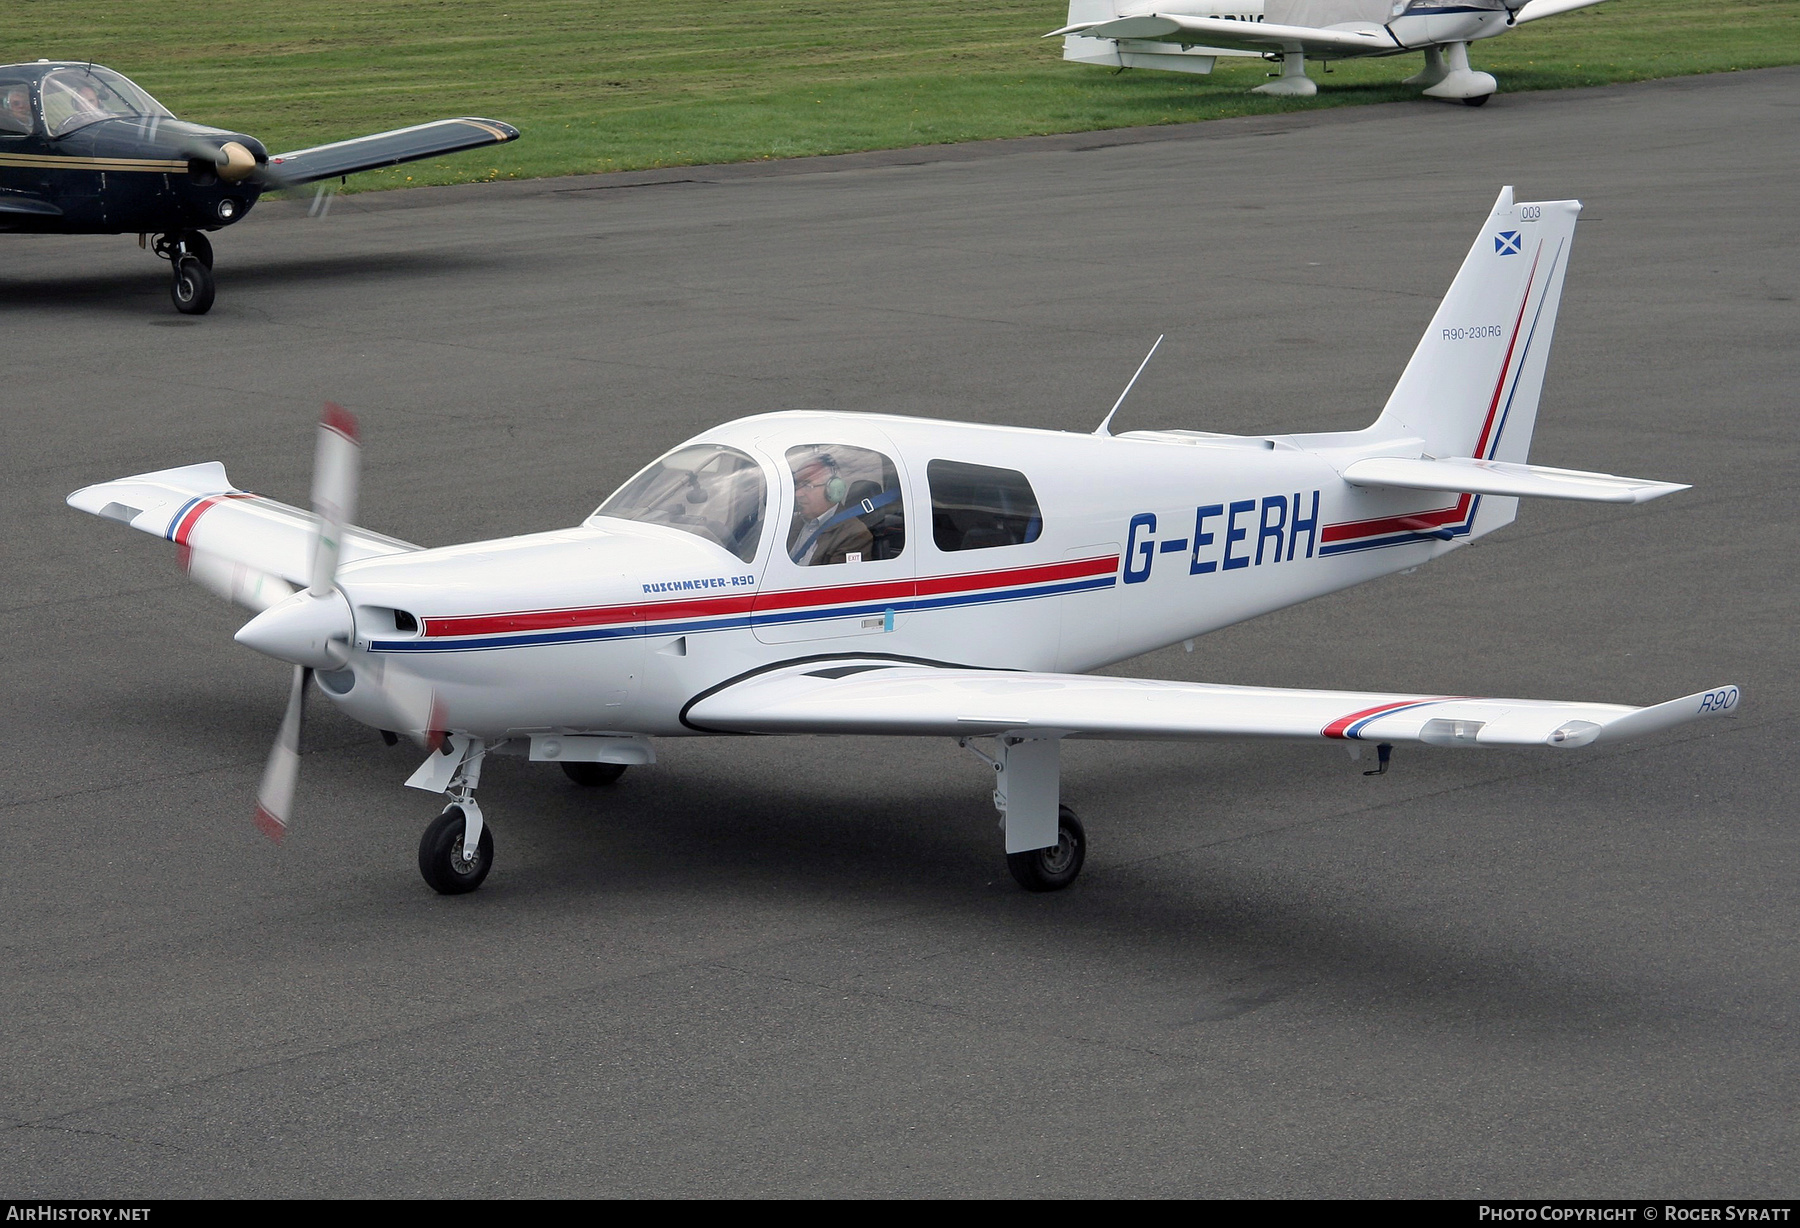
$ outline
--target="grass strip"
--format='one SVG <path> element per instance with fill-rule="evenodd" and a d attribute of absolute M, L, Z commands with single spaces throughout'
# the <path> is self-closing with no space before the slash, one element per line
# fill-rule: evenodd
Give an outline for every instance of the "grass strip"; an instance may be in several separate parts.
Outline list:
<path fill-rule="evenodd" d="M 351 190 L 742 161 L 1153 124 L 1419 98 L 1398 82 L 1422 63 L 1417 55 L 1309 67 L 1322 89 L 1314 99 L 1282 100 L 1247 94 L 1271 69 L 1259 60 L 1222 60 L 1212 77 L 1133 70 L 1121 74 L 1061 61 L 1061 42 L 1038 37 L 1065 21 L 1059 0 L 953 5 L 935 0 L 665 0 L 652 4 L 599 0 L 179 0 L 13 0 L 0 35 L 13 58 L 92 59 L 127 73 L 183 118 L 249 131 L 277 152 L 447 115 L 485 115 L 515 123 L 526 138 L 504 147 L 358 175 Z M 1503 94 L 1800 63 L 1800 2 L 1788 0 L 1611 0 L 1603 5 L 1524 26 L 1470 48 L 1474 66 L 1496 74 Z"/>

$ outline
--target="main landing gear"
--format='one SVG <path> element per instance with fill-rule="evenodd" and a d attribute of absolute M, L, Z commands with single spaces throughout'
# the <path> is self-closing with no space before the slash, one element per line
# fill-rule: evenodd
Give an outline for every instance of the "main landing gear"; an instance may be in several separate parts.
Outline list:
<path fill-rule="evenodd" d="M 1064 804 L 1058 807 L 1058 843 L 1050 847 L 1006 855 L 1008 870 L 1017 883 L 1027 891 L 1044 892 L 1059 890 L 1070 885 L 1079 874 L 1084 862 L 1086 845 L 1085 830 L 1073 810 Z"/>
<path fill-rule="evenodd" d="M 627 764 L 563 761 L 560 767 L 569 780 L 578 785 L 586 787 L 609 785 L 617 782 L 626 770 Z"/>
<path fill-rule="evenodd" d="M 1058 891 L 1074 883 L 1084 864 L 1087 844 L 1084 827 L 1072 809 L 1059 803 L 1059 738 L 1032 738 L 1009 734 L 997 737 L 992 757 L 973 746 L 966 737 L 958 742 L 997 773 L 993 802 L 1000 814 L 1008 869 L 1015 881 L 1028 892 Z"/>
<path fill-rule="evenodd" d="M 171 262 L 172 275 L 171 296 L 177 310 L 184 314 L 201 315 L 210 310 L 215 298 L 216 285 L 212 272 L 213 254 L 210 242 L 203 233 L 196 231 L 181 231 L 157 236 L 152 247 L 157 255 Z"/>

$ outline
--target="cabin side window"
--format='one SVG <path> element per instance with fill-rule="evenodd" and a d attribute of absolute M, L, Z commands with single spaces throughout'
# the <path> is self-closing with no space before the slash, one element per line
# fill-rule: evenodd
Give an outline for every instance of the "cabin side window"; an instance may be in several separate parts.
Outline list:
<path fill-rule="evenodd" d="M 905 548 L 904 499 L 897 469 L 889 457 L 869 449 L 839 444 L 819 443 L 792 447 L 784 454 L 793 477 L 795 504 L 785 543 L 790 558 L 802 567 L 898 559 Z"/>
<path fill-rule="evenodd" d="M 11 79 L 0 79 L 0 136 L 18 136 L 29 135 L 33 128 L 33 119 L 30 84 L 27 80 Z"/>
<path fill-rule="evenodd" d="M 1036 541 L 1042 532 L 1042 517 L 1036 497 L 1025 474 L 1015 470 L 944 460 L 932 460 L 926 468 L 932 501 L 933 540 L 940 551 L 952 552 L 1018 545 Z"/>

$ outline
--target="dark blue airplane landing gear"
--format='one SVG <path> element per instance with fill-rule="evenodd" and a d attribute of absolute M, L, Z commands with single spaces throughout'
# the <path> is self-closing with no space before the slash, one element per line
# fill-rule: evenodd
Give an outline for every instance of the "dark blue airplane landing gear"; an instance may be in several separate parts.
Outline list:
<path fill-rule="evenodd" d="M 213 255 L 210 242 L 201 232 L 187 231 L 158 236 L 153 245 L 157 254 L 171 261 L 173 278 L 170 294 L 177 310 L 185 314 L 200 315 L 210 310 L 215 298 L 216 284 L 211 271 Z"/>

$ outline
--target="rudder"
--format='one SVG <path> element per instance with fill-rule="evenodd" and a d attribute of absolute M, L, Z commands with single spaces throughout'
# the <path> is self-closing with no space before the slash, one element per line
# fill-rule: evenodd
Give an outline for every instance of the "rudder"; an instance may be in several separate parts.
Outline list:
<path fill-rule="evenodd" d="M 1509 186 L 1501 194 L 1371 431 L 1381 436 L 1422 438 L 1426 455 L 1523 462 L 1527 460 L 1580 201 L 1515 203 Z"/>

